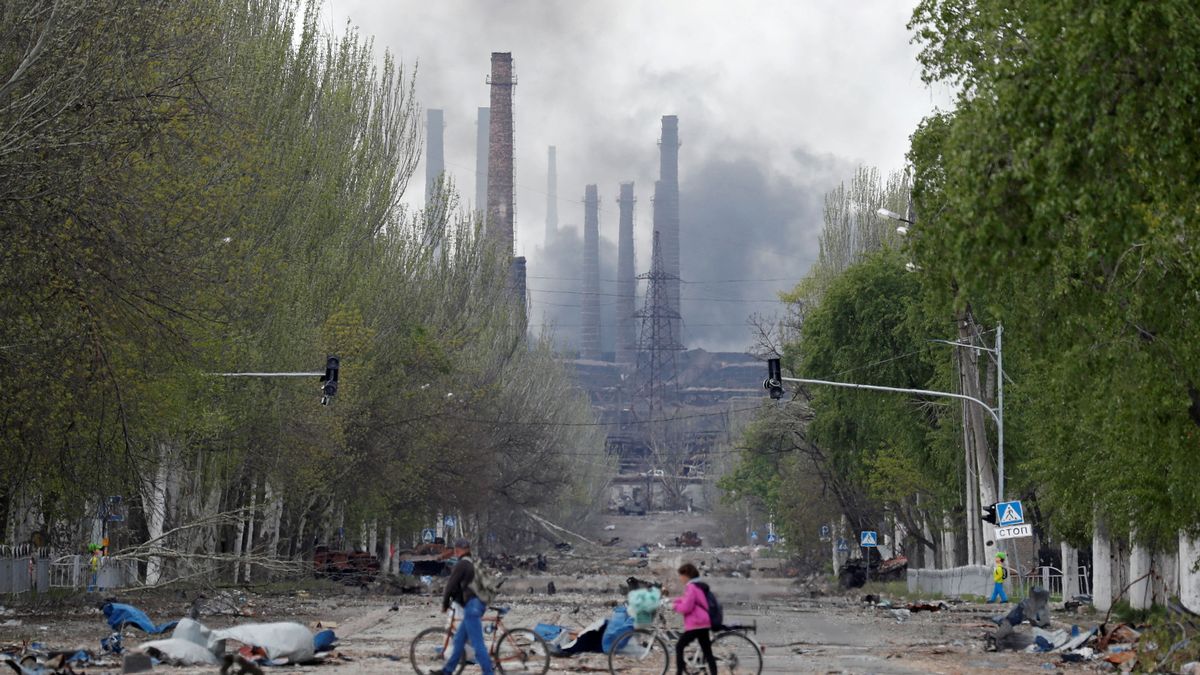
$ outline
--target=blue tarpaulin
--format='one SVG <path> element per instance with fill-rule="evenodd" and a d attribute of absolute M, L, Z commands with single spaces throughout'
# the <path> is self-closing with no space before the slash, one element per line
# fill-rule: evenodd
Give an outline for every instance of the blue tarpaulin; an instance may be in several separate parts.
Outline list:
<path fill-rule="evenodd" d="M 615 640 L 628 630 L 635 627 L 633 618 L 628 613 L 624 606 L 619 606 L 613 609 L 612 614 L 608 620 L 603 636 L 601 646 L 603 652 L 607 653 Z"/>
<path fill-rule="evenodd" d="M 314 635 L 314 652 L 322 652 L 330 650 L 338 640 L 333 630 L 326 629 L 319 632 Z"/>
<path fill-rule="evenodd" d="M 160 634 L 172 630 L 179 621 L 173 621 L 158 625 L 154 624 L 144 612 L 131 605 L 109 602 L 104 605 L 102 610 L 110 627 L 114 630 L 121 630 L 123 626 L 133 626 L 149 634 Z"/>

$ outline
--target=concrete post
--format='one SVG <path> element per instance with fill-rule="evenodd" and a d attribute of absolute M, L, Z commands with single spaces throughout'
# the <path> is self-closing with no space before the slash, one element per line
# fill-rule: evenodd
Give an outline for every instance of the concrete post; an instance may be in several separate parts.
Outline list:
<path fill-rule="evenodd" d="M 1152 557 L 1149 550 L 1144 546 L 1134 543 L 1132 548 L 1129 560 L 1129 572 L 1130 586 L 1128 592 L 1128 600 L 1132 609 L 1148 609 L 1152 602 L 1153 593 L 1152 564 Z"/>
<path fill-rule="evenodd" d="M 1095 608 L 1100 611 L 1107 611 L 1112 607 L 1113 597 L 1120 589 L 1112 589 L 1112 572 L 1113 554 L 1111 542 L 1108 536 L 1107 526 L 1098 516 L 1094 522 L 1092 547 L 1093 561 L 1093 603 Z"/>
<path fill-rule="evenodd" d="M 957 538 L 953 526 L 953 522 L 947 514 L 944 518 L 942 528 L 942 545 L 941 568 L 948 569 L 958 565 Z"/>
<path fill-rule="evenodd" d="M 1178 594 L 1179 590 L 1178 561 L 1178 556 L 1173 553 L 1166 552 L 1155 555 L 1153 562 L 1153 567 L 1159 577 L 1152 586 L 1152 602 L 1157 605 L 1164 606 L 1169 598 Z"/>
<path fill-rule="evenodd" d="M 1179 588 L 1179 595 L 1182 605 L 1193 612 L 1200 612 L 1200 571 L 1196 566 L 1200 559 L 1200 539 L 1190 537 L 1182 531 L 1179 536 L 1178 570 Z"/>
<path fill-rule="evenodd" d="M 1064 602 L 1080 594 L 1078 562 L 1078 551 L 1068 543 L 1062 541 L 1061 548 L 1063 583 L 1062 589 Z"/>

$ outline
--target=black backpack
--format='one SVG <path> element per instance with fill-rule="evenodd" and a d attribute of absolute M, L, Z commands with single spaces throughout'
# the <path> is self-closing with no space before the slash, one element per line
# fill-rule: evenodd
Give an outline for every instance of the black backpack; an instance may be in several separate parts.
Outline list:
<path fill-rule="evenodd" d="M 696 582 L 696 585 L 704 592 L 712 629 L 719 629 L 724 626 L 723 610 L 719 602 L 706 582 Z"/>

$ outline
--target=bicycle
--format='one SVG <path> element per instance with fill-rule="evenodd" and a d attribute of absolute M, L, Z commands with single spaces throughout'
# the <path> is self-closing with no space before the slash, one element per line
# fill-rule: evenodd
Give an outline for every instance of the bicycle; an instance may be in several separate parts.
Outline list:
<path fill-rule="evenodd" d="M 496 607 L 487 609 L 490 620 L 485 617 L 484 626 L 485 636 L 491 634 L 492 640 L 488 650 L 497 672 L 536 675 L 544 675 L 550 668 L 550 652 L 545 640 L 530 629 L 523 628 L 505 629 L 501 618 L 510 611 L 510 607 Z M 456 616 L 452 613 L 446 628 L 433 627 L 424 630 L 416 636 L 410 646 L 410 661 L 417 675 L 428 675 L 440 672 L 450 654 L 457 623 Z M 465 652 L 456 671 L 462 674 L 467 664 L 468 658 Z"/>
<path fill-rule="evenodd" d="M 665 619 L 660 618 L 648 628 L 632 628 L 620 634 L 608 650 L 609 671 L 613 675 L 629 674 L 644 675 L 667 675 L 673 649 L 668 647 L 668 637 L 672 647 L 683 632 L 665 628 Z M 755 624 L 729 624 L 713 631 L 712 650 L 720 673 L 734 675 L 759 675 L 762 670 L 762 647 L 745 633 L 757 631 Z M 693 643 L 686 651 L 684 657 L 684 671 L 690 675 L 709 675 L 699 643 Z"/>

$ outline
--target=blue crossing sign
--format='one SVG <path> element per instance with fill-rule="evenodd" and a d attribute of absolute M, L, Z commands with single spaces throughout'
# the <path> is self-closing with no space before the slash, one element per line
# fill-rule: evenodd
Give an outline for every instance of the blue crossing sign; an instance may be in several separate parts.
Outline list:
<path fill-rule="evenodd" d="M 1007 526 L 1016 525 L 1024 523 L 1023 507 L 1020 501 L 1011 501 L 1007 502 L 1001 502 L 996 505 L 997 524 L 1000 526 Z"/>
<path fill-rule="evenodd" d="M 456 527 L 457 521 L 454 515 L 447 515 L 444 519 L 444 523 L 446 528 L 453 529 Z"/>
<path fill-rule="evenodd" d="M 840 553 L 844 553 L 848 552 L 848 545 L 847 541 L 843 538 L 839 538 L 837 541 L 837 551 Z"/>
<path fill-rule="evenodd" d="M 422 543 L 432 543 L 435 541 L 436 535 L 434 528 L 426 528 L 422 530 Z"/>
<path fill-rule="evenodd" d="M 779 537 L 774 533 L 769 533 L 767 539 L 767 544 L 773 544 L 777 542 Z"/>
<path fill-rule="evenodd" d="M 876 531 L 862 531 L 860 534 L 860 547 L 877 547 L 878 543 L 878 536 Z"/>

